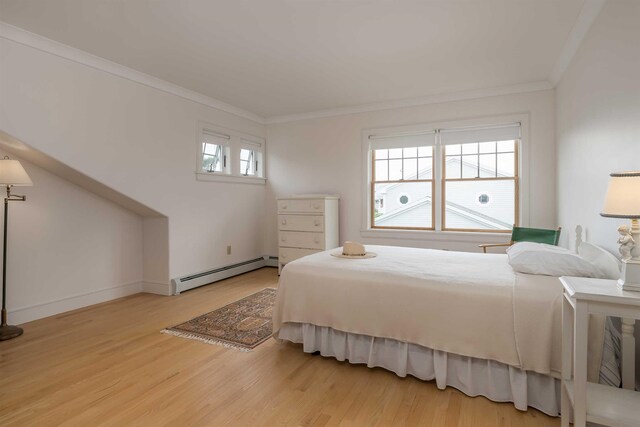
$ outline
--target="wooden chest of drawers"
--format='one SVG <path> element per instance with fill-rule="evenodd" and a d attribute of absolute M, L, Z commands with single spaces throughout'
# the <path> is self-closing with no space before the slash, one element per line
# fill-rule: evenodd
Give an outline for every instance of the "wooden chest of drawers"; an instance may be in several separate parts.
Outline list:
<path fill-rule="evenodd" d="M 279 270 L 287 263 L 307 255 L 334 248 L 339 247 L 338 204 L 339 200 L 338 196 L 318 195 L 301 195 L 277 199 L 278 216 Z"/>

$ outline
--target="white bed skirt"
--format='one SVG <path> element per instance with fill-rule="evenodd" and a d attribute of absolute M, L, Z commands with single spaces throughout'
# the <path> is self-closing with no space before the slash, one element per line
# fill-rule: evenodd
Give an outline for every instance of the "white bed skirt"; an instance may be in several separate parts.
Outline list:
<path fill-rule="evenodd" d="M 308 353 L 319 352 L 322 356 L 331 357 L 354 364 L 365 364 L 369 367 L 381 367 L 395 373 L 402 378 L 411 375 L 422 380 L 436 380 L 437 388 L 442 389 L 451 386 L 470 396 L 483 396 L 495 402 L 512 402 L 517 409 L 524 411 L 529 407 L 535 408 L 551 416 L 560 416 L 560 381 L 553 377 L 519 369 L 499 362 L 457 355 L 395 340 L 342 332 L 326 327 L 296 323 L 287 323 L 278 331 L 278 338 L 303 345 L 303 350 Z"/>

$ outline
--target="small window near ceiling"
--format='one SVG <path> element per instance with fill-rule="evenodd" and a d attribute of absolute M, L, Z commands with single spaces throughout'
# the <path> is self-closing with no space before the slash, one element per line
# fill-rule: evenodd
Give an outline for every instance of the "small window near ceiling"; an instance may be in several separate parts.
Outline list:
<path fill-rule="evenodd" d="M 242 148 L 240 152 L 240 171 L 243 176 L 253 176 L 256 174 L 257 166 L 255 159 L 255 152 L 252 150 Z"/>
<path fill-rule="evenodd" d="M 261 176 L 261 166 L 263 154 L 262 149 L 262 145 L 259 143 L 243 139 L 241 141 L 239 165 L 240 165 L 240 175 L 250 177 Z"/>
<path fill-rule="evenodd" d="M 221 145 L 205 143 L 203 143 L 203 154 L 202 167 L 203 171 L 208 172 L 221 172 L 223 164 L 222 147 Z"/>
<path fill-rule="evenodd" d="M 203 123 L 199 123 L 200 131 L 198 135 L 196 179 L 204 181 L 232 182 L 239 183 L 262 184 L 266 183 L 265 174 L 265 151 L 266 141 L 262 138 L 232 130 Z"/>
<path fill-rule="evenodd" d="M 200 171 L 207 173 L 227 173 L 227 159 L 230 136 L 205 130 L 202 134 L 202 138 L 201 142 L 202 146 L 201 159 L 201 164 Z"/>

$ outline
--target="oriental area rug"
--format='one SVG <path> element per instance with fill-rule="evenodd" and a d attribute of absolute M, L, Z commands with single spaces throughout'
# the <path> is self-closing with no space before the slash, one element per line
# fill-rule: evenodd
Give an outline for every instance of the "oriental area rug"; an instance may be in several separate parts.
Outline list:
<path fill-rule="evenodd" d="M 243 351 L 249 351 L 268 339 L 272 333 L 272 311 L 276 295 L 276 289 L 270 288 L 265 289 L 220 308 L 175 326 L 160 331 L 167 334 L 237 349 Z"/>

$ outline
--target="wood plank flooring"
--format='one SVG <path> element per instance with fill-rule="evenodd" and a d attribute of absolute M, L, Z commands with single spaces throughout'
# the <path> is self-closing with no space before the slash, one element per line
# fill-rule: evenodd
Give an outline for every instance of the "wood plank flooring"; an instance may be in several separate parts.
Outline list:
<path fill-rule="evenodd" d="M 187 426 L 443 426 L 559 426 L 559 419 L 549 417 L 535 410 L 520 412 L 508 403 L 494 403 L 482 397 L 471 398 L 454 389 L 438 390 L 433 382 L 423 382 L 412 377 L 402 378 L 381 369 L 373 369 L 303 353 L 300 346 L 278 343 L 271 339 L 249 353 L 162 334 L 159 330 L 220 307 L 264 288 L 277 286 L 277 269 L 263 269 L 171 297 L 140 294 L 24 324 L 25 334 L 20 338 L 0 343 L 0 425 L 5 426 Z"/>

